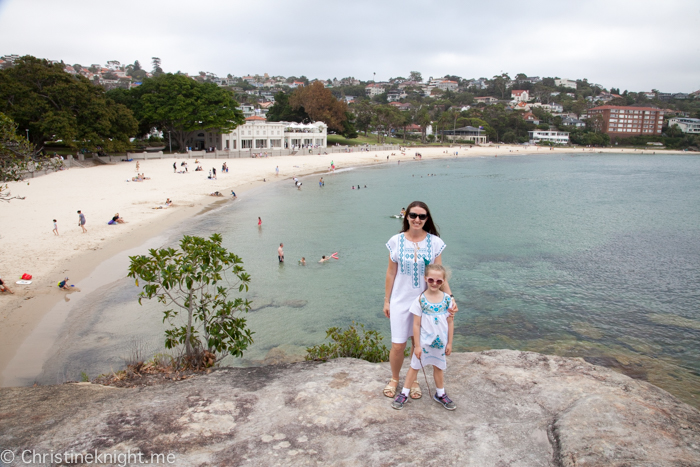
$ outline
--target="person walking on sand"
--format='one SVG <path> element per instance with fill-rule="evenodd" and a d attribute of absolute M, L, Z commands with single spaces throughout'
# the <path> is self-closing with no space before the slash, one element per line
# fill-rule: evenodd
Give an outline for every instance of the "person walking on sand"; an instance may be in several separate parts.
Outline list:
<path fill-rule="evenodd" d="M 174 173 L 178 172 L 177 171 L 177 166 L 176 162 L 173 163 Z"/>
<path fill-rule="evenodd" d="M 444 373 L 446 369 L 446 356 L 451 355 L 454 330 L 454 320 L 448 311 L 453 300 L 450 295 L 440 290 L 447 277 L 446 269 L 440 264 L 430 264 L 425 267 L 424 280 L 427 284 L 427 288 L 411 305 L 409 309 L 413 319 L 413 333 L 416 342 L 411 359 L 410 367 L 407 373 L 403 389 L 395 398 L 391 407 L 400 411 L 408 400 L 419 370 L 432 364 L 436 390 L 433 399 L 448 410 L 455 410 L 456 406 L 444 391 Z"/>
<path fill-rule="evenodd" d="M 86 234 L 87 230 L 85 227 L 86 221 L 84 214 L 80 211 L 82 210 L 78 210 L 77 213 L 79 216 L 79 225 L 82 229 L 82 232 Z"/>
<path fill-rule="evenodd" d="M 279 174 L 279 168 L 277 165 L 275 171 L 276 172 L 276 176 L 280 175 Z"/>
<path fill-rule="evenodd" d="M 15 294 L 14 293 L 11 289 L 8 288 L 0 276 L 0 292 L 5 293 L 3 292 L 7 292 L 11 294 Z"/>
<path fill-rule="evenodd" d="M 140 169 L 140 165 L 138 160 L 136 163 L 136 169 L 137 173 L 138 173 Z"/>
<path fill-rule="evenodd" d="M 212 171 L 213 175 L 213 179 L 217 179 L 216 172 L 216 170 L 213 166 Z"/>
<path fill-rule="evenodd" d="M 386 245 L 389 251 L 389 260 L 386 275 L 383 311 L 386 317 L 390 319 L 391 337 L 390 363 L 392 376 L 390 381 L 383 390 L 384 396 L 394 398 L 396 394 L 400 372 L 404 359 L 404 352 L 408 339 L 413 337 L 413 318 L 409 308 L 426 288 L 426 282 L 420 279 L 424 274 L 426 266 L 430 264 L 442 264 L 442 252 L 446 246 L 440 237 L 427 205 L 419 200 L 408 204 L 400 233 L 391 237 Z M 416 381 L 411 388 L 409 396 L 413 399 L 419 399 L 422 395 L 420 387 Z M 452 297 L 449 284 L 444 280 L 441 290 Z M 459 310 L 453 298 L 449 309 L 451 316 Z"/>
<path fill-rule="evenodd" d="M 59 236 L 59 234 L 57 224 L 57 220 L 55 219 L 53 219 L 53 232 L 55 236 Z"/>
<path fill-rule="evenodd" d="M 262 222 L 261 217 L 258 217 L 258 227 L 261 227 L 262 226 Z"/>
<path fill-rule="evenodd" d="M 279 263 L 283 263 L 284 262 L 284 258 L 283 243 L 280 243 L 280 245 L 278 249 L 278 257 Z"/>

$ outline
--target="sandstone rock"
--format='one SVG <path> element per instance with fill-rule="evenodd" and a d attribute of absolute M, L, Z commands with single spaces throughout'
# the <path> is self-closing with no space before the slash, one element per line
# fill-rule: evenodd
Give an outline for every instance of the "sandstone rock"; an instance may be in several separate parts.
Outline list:
<path fill-rule="evenodd" d="M 448 412 L 430 398 L 422 373 L 418 375 L 425 396 L 399 411 L 390 408 L 390 400 L 380 393 L 390 374 L 388 365 L 342 358 L 326 363 L 308 362 L 251 368 L 227 368 L 181 382 L 137 389 L 116 389 L 86 384 L 0 389 L 0 450 L 53 452 L 140 452 L 148 459 L 153 453 L 173 454 L 177 466 L 202 465 L 428 465 L 495 466 L 700 466 L 700 412 L 658 388 L 578 359 L 555 357 L 526 352 L 499 350 L 449 356 L 445 389 L 458 406 L 457 411 Z M 435 385 L 428 373 L 431 391 Z"/>

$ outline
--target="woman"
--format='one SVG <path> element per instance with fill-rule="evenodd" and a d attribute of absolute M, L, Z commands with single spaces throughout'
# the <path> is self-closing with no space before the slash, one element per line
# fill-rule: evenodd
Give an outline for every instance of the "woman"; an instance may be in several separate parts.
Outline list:
<path fill-rule="evenodd" d="M 385 396 L 393 398 L 396 393 L 400 372 L 404 359 L 404 353 L 407 341 L 413 334 L 413 317 L 409 311 L 410 306 L 420 295 L 425 290 L 426 284 L 423 279 L 424 269 L 427 264 L 442 264 L 442 252 L 446 246 L 439 236 L 438 230 L 434 223 L 427 205 L 419 201 L 414 201 L 407 207 L 401 232 L 390 239 L 386 246 L 390 250 L 386 279 L 383 312 L 391 322 L 391 340 L 390 361 L 392 377 L 383 392 Z M 411 387 L 410 398 L 417 399 L 423 395 L 417 382 Z M 449 285 L 446 280 L 441 288 L 446 294 L 452 295 Z M 458 310 L 455 301 L 450 309 L 452 315 Z"/>

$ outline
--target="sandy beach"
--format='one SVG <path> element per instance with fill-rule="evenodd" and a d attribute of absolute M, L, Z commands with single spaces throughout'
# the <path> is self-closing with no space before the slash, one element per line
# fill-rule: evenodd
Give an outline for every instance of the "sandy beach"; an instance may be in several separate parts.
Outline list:
<path fill-rule="evenodd" d="M 356 152 L 321 155 L 303 155 L 263 158 L 201 160 L 203 171 L 194 173 L 194 159 L 188 160 L 189 172 L 185 174 L 173 173 L 173 162 L 185 160 L 174 157 L 139 162 L 139 171 L 151 179 L 140 182 L 130 181 L 137 174 L 135 162 L 70 169 L 8 185 L 13 195 L 26 197 L 2 204 L 2 221 L 0 225 L 0 275 L 15 293 L 0 293 L 0 376 L 15 355 L 23 342 L 55 303 L 66 299 L 66 293 L 56 286 L 66 275 L 77 288 L 103 262 L 140 245 L 161 232 L 221 203 L 235 202 L 230 194 L 233 189 L 239 197 L 247 197 L 251 188 L 309 174 L 328 171 L 332 159 L 338 169 L 384 163 L 392 152 Z M 404 157 L 396 150 L 388 163 L 411 162 L 418 151 L 426 159 L 453 157 L 456 150 L 461 157 L 508 156 L 543 153 L 623 153 L 642 154 L 642 151 L 610 149 L 574 149 L 524 148 L 520 146 L 496 145 L 472 148 L 428 148 L 408 149 Z M 30 285 L 15 285 L 24 272 L 34 277 Z M 78 209 L 85 215 L 87 233 L 83 233 L 78 224 Z M 108 221 L 117 213 L 125 220 L 124 224 L 108 225 Z M 207 179 L 211 167 L 217 168 L 218 180 Z M 174 204 L 166 209 L 158 209 L 169 197 Z M 221 173 L 221 165 L 225 160 L 229 168 L 229 173 Z M 59 235 L 53 234 L 53 219 L 57 220 Z M 223 197 L 209 196 L 216 191 L 222 193 Z M 274 174 L 279 165 L 279 175 Z"/>

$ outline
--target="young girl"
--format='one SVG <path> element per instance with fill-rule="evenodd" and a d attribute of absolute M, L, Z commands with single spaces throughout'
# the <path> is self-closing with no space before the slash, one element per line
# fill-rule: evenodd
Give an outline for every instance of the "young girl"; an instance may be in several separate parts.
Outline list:
<path fill-rule="evenodd" d="M 433 373 L 437 391 L 433 398 L 436 402 L 442 404 L 446 410 L 456 410 L 456 405 L 444 392 L 444 372 L 446 368 L 446 355 L 451 355 L 454 329 L 453 319 L 448 311 L 453 297 L 440 290 L 446 279 L 446 270 L 441 264 L 430 264 L 425 266 L 424 279 L 427 283 L 427 288 L 410 307 L 409 311 L 414 315 L 413 328 L 413 336 L 418 342 L 414 347 L 410 368 L 407 373 L 403 390 L 396 397 L 392 404 L 392 408 L 400 410 L 408 400 L 410 389 L 416 380 L 418 372 L 422 367 L 433 365 Z"/>

